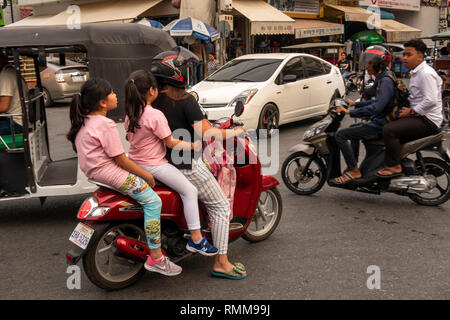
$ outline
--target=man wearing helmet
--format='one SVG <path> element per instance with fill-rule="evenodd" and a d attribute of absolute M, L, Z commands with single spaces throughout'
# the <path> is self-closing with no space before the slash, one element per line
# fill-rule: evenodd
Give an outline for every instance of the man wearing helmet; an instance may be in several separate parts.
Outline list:
<path fill-rule="evenodd" d="M 347 167 L 343 175 L 333 180 L 337 184 L 346 184 L 355 179 L 360 179 L 362 175 L 358 167 L 357 158 L 357 153 L 351 145 L 359 144 L 359 140 L 373 140 L 381 137 L 383 127 L 386 123 L 386 116 L 391 112 L 393 108 L 395 89 L 394 76 L 388 73 L 387 68 L 390 58 L 383 47 L 381 50 L 375 47 L 370 47 L 364 52 L 362 60 L 369 74 L 375 76 L 375 82 L 373 87 L 376 88 L 376 95 L 375 100 L 370 100 L 356 103 L 353 101 L 349 100 L 349 107 L 356 106 L 352 111 L 343 107 L 339 107 L 337 111 L 339 113 L 343 112 L 355 118 L 370 117 L 372 121 L 340 130 L 336 134 L 336 142 L 344 157 Z"/>
<path fill-rule="evenodd" d="M 213 135 L 216 139 L 225 139 L 240 135 L 246 130 L 240 127 L 230 130 L 215 129 L 205 118 L 196 99 L 185 90 L 186 83 L 185 78 L 186 62 L 196 62 L 197 58 L 189 51 L 183 48 L 177 48 L 178 52 L 174 51 L 164 52 L 156 56 L 153 60 L 151 70 L 159 82 L 160 88 L 160 93 L 153 106 L 163 112 L 168 121 L 170 129 L 174 131 L 182 129 L 188 132 L 192 143 L 195 136 L 207 139 Z M 241 263 L 230 263 L 227 255 L 229 231 L 229 220 L 231 209 L 229 201 L 215 178 L 200 158 L 195 160 L 193 152 L 187 162 L 183 157 L 182 162 L 172 160 L 172 153 L 170 149 L 166 153 L 170 162 L 177 167 L 198 190 L 199 200 L 203 202 L 210 218 L 212 236 L 214 245 L 219 251 L 214 258 L 213 275 L 233 279 L 244 279 L 247 275 L 245 268 Z"/>

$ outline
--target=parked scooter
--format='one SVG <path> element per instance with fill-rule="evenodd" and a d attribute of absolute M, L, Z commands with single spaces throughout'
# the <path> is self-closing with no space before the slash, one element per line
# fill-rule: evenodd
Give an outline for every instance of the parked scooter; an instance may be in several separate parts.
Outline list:
<path fill-rule="evenodd" d="M 383 166 L 384 162 L 385 147 L 382 140 L 362 141 L 366 149 L 366 155 L 360 166 L 362 177 L 344 185 L 336 184 L 333 179 L 341 175 L 340 153 L 335 140 L 335 134 L 341 125 L 344 115 L 336 112 L 338 106 L 349 107 L 343 99 L 336 99 L 334 105 L 329 108 L 328 115 L 305 132 L 303 139 L 305 143 L 297 144 L 288 151 L 291 153 L 282 165 L 282 177 L 285 184 L 291 191 L 300 195 L 310 195 L 320 190 L 326 181 L 331 186 L 356 191 L 380 195 L 383 191 L 410 197 L 416 203 L 429 206 L 444 204 L 450 198 L 450 152 L 443 146 L 444 132 L 407 143 L 403 145 L 401 153 L 403 172 L 402 176 L 389 179 L 378 178 L 376 174 Z M 443 158 L 423 156 L 424 151 L 432 152 Z M 415 159 L 411 156 L 415 154 Z"/>
<path fill-rule="evenodd" d="M 144 214 L 140 205 L 131 198 L 108 186 L 92 181 L 101 187 L 87 198 L 80 208 L 77 217 L 80 222 L 70 236 L 70 240 L 73 244 L 71 249 L 66 255 L 69 264 L 77 264 L 82 257 L 85 272 L 90 281 L 100 288 L 111 290 L 124 288 L 136 282 L 145 272 L 144 263 L 149 253 L 144 230 Z M 250 242 L 257 242 L 267 239 L 276 229 L 282 214 L 282 200 L 277 187 L 279 183 L 275 178 L 261 173 L 261 165 L 256 155 L 252 150 L 248 136 L 235 138 L 234 144 L 237 151 L 235 156 L 245 160 L 244 165 L 235 160 L 236 180 L 236 188 L 234 202 L 233 218 L 230 222 L 229 240 L 233 241 L 241 237 Z M 162 229 L 161 240 L 163 252 L 175 263 L 191 255 L 186 248 L 189 233 L 183 212 L 183 205 L 179 194 L 158 182 L 154 189 L 162 200 L 161 223 Z M 209 219 L 204 206 L 200 203 L 200 216 L 203 234 L 210 239 L 211 231 L 208 225 Z M 213 126 L 225 129 L 242 125 L 233 121 L 233 117 L 219 120 Z M 238 103 L 235 110 L 235 117 L 243 113 L 243 103 Z M 242 158 L 240 152 L 245 152 L 245 158 Z"/>

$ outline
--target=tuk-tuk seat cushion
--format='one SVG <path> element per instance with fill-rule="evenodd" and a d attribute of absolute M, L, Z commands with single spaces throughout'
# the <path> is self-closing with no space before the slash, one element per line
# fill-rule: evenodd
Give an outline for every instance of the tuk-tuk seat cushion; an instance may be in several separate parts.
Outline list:
<path fill-rule="evenodd" d="M 13 147 L 13 140 L 12 135 L 2 135 L 0 141 L 0 151 L 6 150 L 9 149 L 5 146 L 5 142 L 9 148 L 12 149 Z M 15 137 L 16 148 L 22 148 L 23 146 L 23 134 L 16 134 Z"/>

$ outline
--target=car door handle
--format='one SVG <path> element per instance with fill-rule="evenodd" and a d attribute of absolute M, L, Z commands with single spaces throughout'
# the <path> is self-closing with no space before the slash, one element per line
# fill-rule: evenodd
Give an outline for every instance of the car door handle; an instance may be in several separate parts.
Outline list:
<path fill-rule="evenodd" d="M 308 89 L 310 87 L 306 85 L 305 86 L 304 84 L 303 89 Z"/>
<path fill-rule="evenodd" d="M 325 83 L 330 84 L 334 81 L 329 80 Z"/>

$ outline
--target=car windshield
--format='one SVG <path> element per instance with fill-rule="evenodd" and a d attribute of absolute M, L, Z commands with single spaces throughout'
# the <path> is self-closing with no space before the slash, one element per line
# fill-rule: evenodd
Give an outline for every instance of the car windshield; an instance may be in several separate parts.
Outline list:
<path fill-rule="evenodd" d="M 235 82 L 263 82 L 268 80 L 274 73 L 283 60 L 278 59 L 235 59 L 224 66 L 211 76 L 206 79 L 206 81 Z"/>

